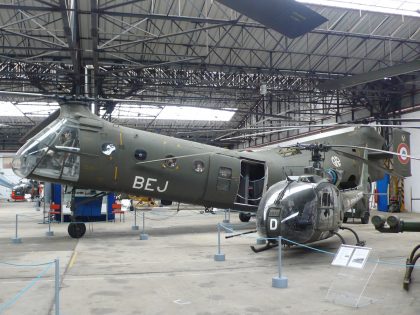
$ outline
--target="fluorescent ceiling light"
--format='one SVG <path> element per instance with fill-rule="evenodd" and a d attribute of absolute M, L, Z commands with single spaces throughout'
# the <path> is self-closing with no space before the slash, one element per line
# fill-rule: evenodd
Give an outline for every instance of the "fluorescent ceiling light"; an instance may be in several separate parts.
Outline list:
<path fill-rule="evenodd" d="M 162 108 L 155 106 L 138 106 L 119 104 L 115 108 L 111 116 L 115 118 L 134 119 L 145 119 L 168 120 L 200 121 L 229 121 L 235 113 L 235 109 L 218 110 L 205 108 L 195 107 L 171 106 L 165 106 Z"/>
<path fill-rule="evenodd" d="M 351 9 L 384 13 L 389 14 L 394 14 L 410 16 L 420 17 L 420 0 L 296 0 L 299 2 L 318 5 L 328 6 Z"/>

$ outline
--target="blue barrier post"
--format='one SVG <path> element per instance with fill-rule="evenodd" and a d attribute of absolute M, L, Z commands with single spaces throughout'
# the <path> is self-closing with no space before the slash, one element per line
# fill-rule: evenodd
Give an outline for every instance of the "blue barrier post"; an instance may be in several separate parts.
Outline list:
<path fill-rule="evenodd" d="M 134 224 L 131 229 L 134 230 L 139 230 L 139 227 L 136 222 L 137 214 L 137 210 L 135 207 L 134 212 Z"/>
<path fill-rule="evenodd" d="M 59 258 L 55 259 L 55 315 L 59 315 L 59 293 L 60 278 L 59 265 Z"/>
<path fill-rule="evenodd" d="M 142 221 L 143 221 L 142 226 L 142 231 L 140 235 L 140 240 L 148 240 L 148 234 L 145 234 L 145 213 L 143 210 L 143 214 Z"/>
<path fill-rule="evenodd" d="M 54 236 L 54 232 L 52 231 L 51 230 L 51 216 L 49 213 L 48 218 L 48 231 L 46 232 L 46 236 L 50 237 L 53 236 Z"/>
<path fill-rule="evenodd" d="M 225 254 L 222 254 L 221 252 L 220 243 L 221 245 L 220 234 L 221 233 L 220 226 L 220 222 L 217 226 L 218 230 L 218 250 L 217 254 L 214 255 L 214 260 L 217 261 L 225 261 Z"/>
<path fill-rule="evenodd" d="M 278 249 L 279 247 L 278 256 L 278 277 L 273 277 L 272 280 L 272 287 L 279 288 L 287 288 L 288 284 L 288 280 L 287 277 L 283 277 L 282 274 L 282 249 L 281 251 L 282 243 L 282 238 L 280 235 L 278 238 Z"/>
<path fill-rule="evenodd" d="M 16 214 L 15 229 L 15 236 L 16 237 L 12 238 L 12 243 L 18 244 L 22 242 L 21 238 L 18 237 L 18 214 Z"/>

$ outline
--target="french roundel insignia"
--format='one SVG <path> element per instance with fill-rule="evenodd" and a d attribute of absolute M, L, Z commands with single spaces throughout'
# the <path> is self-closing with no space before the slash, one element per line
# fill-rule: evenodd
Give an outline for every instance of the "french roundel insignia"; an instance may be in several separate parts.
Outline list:
<path fill-rule="evenodd" d="M 409 163 L 410 159 L 408 156 L 410 153 L 408 145 L 405 143 L 400 143 L 397 149 L 398 157 L 398 159 L 401 164 L 405 164 Z"/>

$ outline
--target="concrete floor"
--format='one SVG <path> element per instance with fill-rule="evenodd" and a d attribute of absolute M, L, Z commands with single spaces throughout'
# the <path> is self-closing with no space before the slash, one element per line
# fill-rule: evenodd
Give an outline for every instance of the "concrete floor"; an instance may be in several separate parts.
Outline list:
<path fill-rule="evenodd" d="M 372 225 L 350 224 L 373 249 L 372 256 L 380 258 L 381 262 L 374 271 L 363 294 L 374 303 L 357 308 L 332 303 L 325 299 L 329 288 L 337 289 L 340 283 L 351 292 L 360 291 L 349 275 L 365 279 L 369 278 L 369 272 L 342 276 L 342 268 L 331 266 L 332 256 L 302 248 L 283 249 L 283 274 L 288 277 L 289 285 L 286 289 L 272 288 L 272 278 L 278 275 L 278 250 L 274 249 L 258 254 L 253 253 L 248 246 L 256 244 L 255 235 L 222 240 L 221 251 L 227 256 L 224 262 L 214 262 L 214 256 L 217 251 L 216 225 L 223 220 L 223 214 L 200 214 L 199 210 L 174 212 L 163 209 L 146 215 L 146 230 L 150 240 L 139 240 L 139 231 L 132 231 L 134 216 L 128 213 L 125 222 L 107 223 L 95 223 L 82 239 L 74 240 L 67 235 L 67 224 L 55 224 L 51 227 L 56 235 L 48 238 L 44 235 L 49 226 L 42 224 L 42 213 L 36 211 L 31 203 L 4 203 L 0 204 L 0 261 L 21 264 L 36 264 L 60 259 L 61 288 L 60 293 L 60 315 L 109 314 L 316 314 L 420 314 L 420 280 L 414 279 L 409 292 L 402 290 L 402 281 L 405 271 L 405 259 L 413 247 L 420 241 L 419 234 L 414 233 L 392 234 L 381 234 L 375 231 Z M 49 268 L 37 282 L 33 283 L 34 278 L 45 270 L 46 266 L 30 267 L 18 267 L 0 264 L 0 314 L 54 314 L 54 267 Z M 340 245 L 337 237 L 313 245 L 325 251 L 335 252 Z M 14 222 L 16 213 L 20 214 L 19 235 L 22 239 L 22 244 L 12 244 L 11 239 L 14 235 Z M 15 297 L 23 288 L 34 284 L 9 307 L 2 311 L 2 306 Z M 232 214 L 231 223 L 240 224 L 236 214 Z M 420 219 L 419 215 L 403 214 L 404 217 Z M 352 239 L 348 232 L 343 232 L 349 243 Z M 251 225 L 240 229 L 249 230 L 255 228 Z M 420 278 L 418 269 L 413 276 Z"/>

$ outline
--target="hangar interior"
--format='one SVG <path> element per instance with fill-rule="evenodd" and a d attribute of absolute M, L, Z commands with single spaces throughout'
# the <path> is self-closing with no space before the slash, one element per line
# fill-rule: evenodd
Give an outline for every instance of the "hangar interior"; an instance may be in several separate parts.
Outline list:
<path fill-rule="evenodd" d="M 234 150 L 249 150 L 276 146 L 287 141 L 297 141 L 303 137 L 360 125 L 398 125 L 417 127 L 420 122 L 420 5 L 418 0 L 366 1 L 338 0 L 297 1 L 325 18 L 325 22 L 299 36 L 289 37 L 227 6 L 232 0 L 90 0 L 22 0 L 0 2 L 0 153 L 5 174 L 12 176 L 9 158 L 51 118 L 64 100 L 78 99 L 88 102 L 93 113 L 114 124 Z M 405 178 L 402 190 L 404 209 L 408 212 L 420 212 L 420 194 L 416 189 L 420 181 L 419 161 L 412 160 L 411 177 Z M 410 155 L 420 157 L 420 130 L 411 128 L 402 128 L 411 134 Z M 387 139 L 383 150 L 392 151 L 391 129 L 379 126 L 377 130 Z M 238 313 L 264 313 L 274 309 L 254 309 L 250 307 Z M 414 302 L 407 314 L 415 314 L 420 306 Z M 415 235 L 404 237 L 408 244 L 415 243 Z M 149 247 L 146 252 L 156 258 L 159 254 Z M 191 314 L 200 313 L 203 309 L 194 309 Z M 212 291 L 213 300 L 221 297 Z M 271 6 L 277 0 L 265 0 Z M 98 307 L 96 314 L 107 310 Z M 66 251 L 63 259 L 71 259 Z M 71 307 L 70 294 L 66 303 Z M 205 224 L 198 226 L 207 232 Z M 327 243 L 325 251 L 334 245 Z M 170 272 L 177 273 L 179 265 Z M 240 262 L 231 268 L 240 268 Z M 201 252 L 197 244 L 196 254 Z"/>

